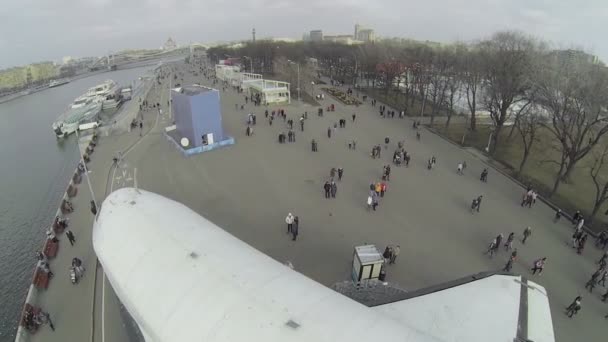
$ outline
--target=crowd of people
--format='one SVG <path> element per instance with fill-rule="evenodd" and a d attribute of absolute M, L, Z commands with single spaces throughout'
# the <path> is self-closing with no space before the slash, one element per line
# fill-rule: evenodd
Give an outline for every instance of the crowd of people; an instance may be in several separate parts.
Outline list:
<path fill-rule="evenodd" d="M 506 239 L 502 233 L 493 238 L 485 252 L 491 258 L 499 254 L 502 249 L 507 254 L 502 271 L 511 272 L 514 264 L 518 259 L 518 250 L 528 243 L 532 234 L 532 228 L 527 225 L 520 235 L 513 232 L 508 233 Z M 378 181 L 372 182 L 369 186 L 369 192 L 366 203 L 368 210 L 372 212 L 377 210 L 381 200 L 386 195 L 391 174 L 391 165 L 384 165 Z M 584 229 L 584 219 L 578 211 L 572 218 L 574 227 L 572 239 L 572 246 L 578 254 L 582 254 L 588 239 L 588 234 Z M 338 182 L 342 179 L 342 168 L 331 168 L 329 177 L 323 181 L 323 191 L 326 199 L 337 199 Z M 591 292 L 598 285 L 604 286 L 607 277 L 606 264 L 608 256 L 608 251 L 598 262 L 598 270 L 592 274 L 585 287 Z M 392 166 L 410 165 L 411 155 L 404 149 L 403 141 L 397 141 L 397 146 L 392 154 Z M 401 119 L 406 115 L 406 110 L 396 110 L 379 103 L 375 99 L 371 99 L 371 106 L 379 108 L 377 114 L 383 118 L 393 118 L 398 114 Z M 548 262 L 548 257 L 540 255 L 527 264 L 532 275 L 542 275 Z M 524 207 L 531 208 L 538 202 L 539 194 L 534 188 L 528 187 L 524 193 L 520 205 Z M 370 155 L 372 159 L 382 159 L 382 149 L 388 150 L 391 145 L 391 140 L 388 136 L 371 147 Z M 400 250 L 398 246 L 389 245 L 385 249 L 383 255 L 387 264 L 393 264 Z M 346 120 L 342 118 L 328 127 L 326 133 L 329 144 L 339 128 L 346 128 Z M 297 220 L 290 213 L 286 219 L 288 227 L 286 232 L 293 234 L 294 226 L 296 232 L 293 237 L 294 241 L 299 231 Z M 567 315 L 573 317 L 580 310 L 582 298 L 580 295 L 573 303 L 566 308 Z M 471 202 L 471 213 L 479 213 L 484 195 L 476 195 Z M 608 231 L 604 231 L 596 238 L 595 245 L 605 249 L 608 245 Z M 467 170 L 467 164 L 464 160 L 457 163 L 456 168 L 456 173 L 464 177 Z M 431 171 L 437 167 L 437 156 L 431 155 L 426 164 L 426 168 Z M 412 126 L 417 140 L 421 139 L 420 129 L 421 125 L 420 121 L 413 120 Z M 489 174 L 488 168 L 484 168 L 478 173 L 480 182 L 487 183 Z M 288 123 L 286 129 L 292 130 L 293 126 L 292 120 L 287 121 L 284 111 L 280 110 L 276 113 Z M 314 153 L 319 151 L 317 139 L 311 139 L 311 149 Z M 267 109 L 265 114 L 271 126 L 275 115 L 275 110 L 270 116 Z M 556 210 L 555 221 L 559 221 L 564 214 L 561 210 Z M 301 128 L 304 132 L 304 123 L 307 118 L 301 116 L 299 120 Z M 356 143 L 354 140 L 348 142 L 348 149 L 355 149 Z M 324 107 L 318 109 L 319 118 L 323 115 Z M 285 134 L 281 133 L 283 137 L 279 136 L 279 142 L 285 142 Z M 608 300 L 608 291 L 602 296 L 602 300 Z M 331 112 L 335 108 L 331 105 L 326 108 Z M 355 122 L 356 114 L 352 113 L 352 122 Z M 321 100 L 325 96 L 316 96 Z M 515 246 L 519 241 L 522 246 Z M 516 239 L 517 234 L 522 238 Z"/>

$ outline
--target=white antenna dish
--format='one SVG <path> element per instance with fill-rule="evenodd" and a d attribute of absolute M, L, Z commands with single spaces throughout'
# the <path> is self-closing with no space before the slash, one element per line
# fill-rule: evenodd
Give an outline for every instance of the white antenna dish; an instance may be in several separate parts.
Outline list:
<path fill-rule="evenodd" d="M 183 137 L 180 142 L 181 142 L 182 147 L 186 147 L 189 146 L 189 139 L 185 137 Z"/>

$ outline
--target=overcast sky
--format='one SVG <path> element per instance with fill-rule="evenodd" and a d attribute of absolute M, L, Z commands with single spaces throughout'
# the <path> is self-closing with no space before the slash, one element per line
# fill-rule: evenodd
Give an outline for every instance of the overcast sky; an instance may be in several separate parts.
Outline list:
<path fill-rule="evenodd" d="M 303 32 L 321 28 L 325 34 L 352 34 L 354 22 L 376 29 L 376 35 L 404 37 L 445 42 L 457 40 L 472 40 L 487 37 L 497 30 L 516 29 L 551 41 L 561 48 L 579 47 L 598 55 L 604 61 L 608 61 L 608 25 L 608 3 L 604 0 L 396 0 L 147 0 L 0 0 L 0 68 L 46 60 L 59 60 L 64 56 L 78 57 L 104 54 L 128 48 L 158 48 L 170 36 L 179 44 L 246 39 L 251 38 L 251 28 L 256 28 L 258 38 L 271 36 L 301 38 Z"/>

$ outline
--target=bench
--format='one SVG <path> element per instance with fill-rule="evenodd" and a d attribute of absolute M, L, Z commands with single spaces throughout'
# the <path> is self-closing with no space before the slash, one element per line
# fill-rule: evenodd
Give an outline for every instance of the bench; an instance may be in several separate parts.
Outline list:
<path fill-rule="evenodd" d="M 38 289 L 47 289 L 49 284 L 49 274 L 37 267 L 35 273 L 33 282 L 34 286 Z"/>
<path fill-rule="evenodd" d="M 34 333 L 37 331 L 38 327 L 33 321 L 33 317 L 37 316 L 41 311 L 41 309 L 37 307 L 35 307 L 28 303 L 27 302 L 24 306 L 21 317 L 20 321 L 20 325 L 27 329 L 30 333 Z M 32 316 L 32 321 L 30 325 L 27 324 L 26 318 L 29 314 L 31 318 Z"/>
<path fill-rule="evenodd" d="M 44 254 L 49 258 L 53 258 L 57 255 L 59 244 L 58 242 L 53 242 L 51 239 L 47 239 L 45 243 L 44 250 Z"/>

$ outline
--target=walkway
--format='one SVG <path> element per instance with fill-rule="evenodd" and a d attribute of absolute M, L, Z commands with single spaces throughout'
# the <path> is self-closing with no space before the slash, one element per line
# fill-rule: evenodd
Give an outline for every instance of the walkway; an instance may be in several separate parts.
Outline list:
<path fill-rule="evenodd" d="M 604 334 L 606 307 L 598 299 L 603 287 L 591 295 L 585 293 L 583 286 L 595 268 L 594 262 L 601 253 L 590 244 L 582 257 L 567 246 L 572 229 L 566 222 L 552 223 L 553 211 L 541 202 L 531 209 L 518 206 L 523 190 L 510 180 L 491 170 L 487 184 L 477 181 L 484 164 L 471 154 L 426 131 L 422 131 L 422 142 L 415 141 L 410 119 L 383 119 L 367 104 L 358 108 L 342 106 L 327 95 L 322 105 L 337 103 L 336 111 L 318 118 L 315 108 L 297 105 L 285 106 L 288 116 L 296 121 L 296 142 L 282 145 L 276 142 L 278 133 L 287 131 L 280 119 L 269 126 L 263 115 L 264 107 L 246 106 L 246 111 L 234 110 L 234 103 L 243 103 L 243 96 L 230 90 L 222 94 L 223 121 L 226 131 L 236 139 L 236 145 L 186 159 L 156 130 L 147 136 L 129 153 L 113 178 L 114 188 L 135 185 L 180 201 L 244 241 L 281 262 L 291 260 L 296 270 L 328 286 L 349 278 L 354 245 L 373 243 L 382 248 L 388 243 L 401 245 L 401 252 L 396 265 L 388 267 L 388 279 L 410 291 L 481 271 L 502 268 L 508 256 L 503 251 L 492 260 L 481 254 L 496 234 L 514 231 L 520 236 L 525 226 L 532 226 L 535 234 L 524 247 L 516 240 L 519 256 L 513 271 L 527 276 L 549 289 L 556 338 L 560 341 L 597 341 Z M 90 333 L 91 284 L 61 284 L 58 276 L 50 286 L 61 288 L 48 307 L 55 319 L 57 330 L 53 335 L 45 328 L 35 337 L 46 341 L 61 340 L 88 341 Z M 117 301 L 109 285 L 98 281 L 94 323 L 96 341 L 125 341 L 129 339 Z M 405 140 L 405 148 L 412 156 L 410 168 L 393 167 L 388 191 L 376 212 L 368 212 L 365 207 L 369 184 L 381 177 L 382 165 L 388 164 L 397 140 Z M 101 198 L 110 167 L 112 153 L 138 139 L 138 131 L 116 137 L 102 138 L 91 165 L 95 194 Z M 323 199 L 322 185 L 329 175 L 330 167 L 344 167 L 344 179 L 338 185 L 338 199 Z M 91 264 L 90 241 L 84 242 L 92 220 L 92 215 L 83 214 L 81 231 L 75 231 L 85 260 Z M 294 242 L 285 235 L 284 218 L 289 211 L 300 217 L 300 237 Z M 575 320 L 564 317 L 563 308 L 579 293 L 584 294 L 583 309 Z M 531 261 L 542 256 L 548 256 L 548 265 L 542 276 L 532 276 L 529 272 Z M 391 138 L 391 148 L 383 151 L 382 159 L 372 160 L 369 155 L 372 145 L 383 143 L 385 135 Z M 254 136 L 245 137 L 245 124 L 247 111 L 253 111 L 258 118 Z M 348 119 L 346 128 L 340 129 L 328 140 L 325 130 L 340 118 Z M 485 195 L 480 214 L 471 215 L 469 210 L 471 199 L 481 194 Z M 309 113 L 303 133 L 299 131 L 298 117 L 305 109 Z M 457 163 L 464 160 L 469 164 L 464 176 L 455 173 Z M 432 171 L 426 170 L 426 159 L 437 156 L 438 166 Z M 319 153 L 310 152 L 310 141 L 313 137 L 319 144 Z M 357 139 L 357 151 L 347 149 L 347 141 Z M 145 114 L 147 128 L 153 126 L 154 114 Z M 187 75 L 182 83 L 207 82 Z M 171 121 L 164 115 L 158 130 Z M 92 270 L 90 265 L 85 281 L 91 281 Z M 352 111 L 357 113 L 356 123 L 351 122 Z M 167 112 L 165 99 L 161 99 L 163 112 Z M 188 71 L 189 66 L 182 66 L 179 73 Z"/>

